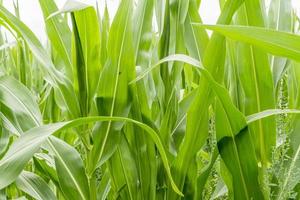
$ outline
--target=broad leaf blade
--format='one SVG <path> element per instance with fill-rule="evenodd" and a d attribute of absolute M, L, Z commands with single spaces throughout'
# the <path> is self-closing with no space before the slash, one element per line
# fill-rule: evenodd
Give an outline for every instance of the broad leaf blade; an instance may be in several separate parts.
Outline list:
<path fill-rule="evenodd" d="M 98 84 L 101 67 L 100 44 L 100 31 L 98 19 L 97 15 L 93 7 L 89 7 L 82 10 L 71 13 L 73 28 L 74 39 L 73 46 L 74 54 L 73 52 L 74 68 L 74 77 L 76 88 L 80 101 L 81 110 L 82 116 L 87 116 L 91 111 L 91 107 L 94 107 L 94 98 Z M 93 40 L 89 39 L 93 37 Z"/>
<path fill-rule="evenodd" d="M 82 159 L 79 154 L 74 148 L 63 141 L 55 138 L 56 137 L 50 137 L 48 144 L 54 154 L 55 158 L 55 163 L 58 177 L 61 188 L 64 194 L 66 199 L 77 199 L 90 200 L 89 185 Z"/>
<path fill-rule="evenodd" d="M 2 76 L 0 79 L 0 101 L 2 105 L 1 108 L 1 117 L 8 127 L 11 127 L 18 131 L 16 134 L 22 134 L 23 132 L 28 130 L 35 126 L 42 125 L 42 117 L 35 99 L 30 95 L 30 91 L 23 85 L 19 82 L 13 78 L 8 76 Z M 11 123 L 11 125 L 8 124 Z"/>
<path fill-rule="evenodd" d="M 54 194 L 53 192 L 48 185 L 42 178 L 35 174 L 31 172 L 23 171 L 20 175 L 16 181 L 16 186 L 20 189 L 28 194 L 34 198 L 38 200 L 43 200 L 47 199 L 51 200 L 55 200 L 57 199 Z"/>

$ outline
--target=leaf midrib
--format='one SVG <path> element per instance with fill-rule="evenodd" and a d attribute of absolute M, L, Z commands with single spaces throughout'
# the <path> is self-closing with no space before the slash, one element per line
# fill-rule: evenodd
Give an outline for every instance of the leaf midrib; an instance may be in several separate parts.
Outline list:
<path fill-rule="evenodd" d="M 123 55 L 123 49 L 125 37 L 127 29 L 128 24 L 129 12 L 130 11 L 127 11 L 126 16 L 126 23 L 123 34 L 122 39 L 122 40 L 119 57 L 118 59 L 117 70 L 116 80 L 115 83 L 113 97 L 111 110 L 110 115 L 111 118 L 113 115 L 115 105 L 117 89 L 118 87 L 119 77 L 119 73 L 120 69 L 121 59 Z M 111 125 L 111 121 L 109 121 L 108 124 L 107 128 L 101 149 L 98 160 L 100 160 L 104 151 L 105 145 L 108 138 L 109 133 Z"/>
<path fill-rule="evenodd" d="M 27 106 L 28 105 L 26 105 L 8 88 L 5 85 L 1 84 L 0 83 L 0 87 L 4 88 L 7 92 L 13 96 L 20 104 L 20 106 L 21 104 L 23 108 L 24 107 L 26 111 L 30 114 L 31 117 L 34 121 L 37 127 L 38 126 L 42 124 L 39 121 Z"/>
<path fill-rule="evenodd" d="M 49 139 L 48 138 L 48 143 L 51 147 L 53 151 L 54 151 L 57 158 L 59 158 L 59 159 L 63 165 L 67 172 L 71 178 L 71 179 L 75 185 L 82 198 L 85 200 L 87 200 L 81 188 L 74 177 L 73 176 L 72 172 L 71 172 L 66 164 L 59 153 L 56 149 L 52 143 L 53 142 Z"/>
<path fill-rule="evenodd" d="M 32 187 L 30 183 L 27 179 L 27 177 L 26 177 L 22 174 L 21 173 L 20 179 L 24 181 L 26 184 L 27 182 L 27 187 L 30 187 L 31 189 L 37 197 L 39 197 L 40 200 L 42 200 L 43 199 L 40 194 L 36 191 L 34 187 Z"/>

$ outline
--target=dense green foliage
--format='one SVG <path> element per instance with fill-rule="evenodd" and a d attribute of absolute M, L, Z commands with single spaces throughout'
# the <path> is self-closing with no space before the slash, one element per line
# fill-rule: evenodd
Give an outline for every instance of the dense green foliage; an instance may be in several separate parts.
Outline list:
<path fill-rule="evenodd" d="M 15 1 L 15 13 L 11 13 L 0 3 L 0 112 L 0 200 L 13 199 L 65 200 L 144 199 L 195 199 L 234 199 L 238 200 L 287 199 L 300 199 L 300 106 L 300 36 L 298 36 L 299 20 L 295 14 L 290 0 L 271 0 L 268 10 L 264 0 L 220 0 L 221 13 L 216 25 L 204 25 L 199 14 L 200 0 L 121 0 L 115 16 L 109 15 L 107 7 L 101 8 L 85 4 L 78 0 L 68 0 L 62 9 L 58 9 L 54 0 L 38 0 L 43 13 L 47 35 L 47 45 L 43 45 L 29 28 L 21 20 L 17 1 Z M 15 43 L 6 40 L 4 28 L 15 37 Z M 210 36 L 206 30 L 214 31 Z"/>

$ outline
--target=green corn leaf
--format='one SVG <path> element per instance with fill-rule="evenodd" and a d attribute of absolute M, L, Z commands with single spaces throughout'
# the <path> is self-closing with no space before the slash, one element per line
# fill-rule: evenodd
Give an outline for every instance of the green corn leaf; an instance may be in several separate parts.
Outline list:
<path fill-rule="evenodd" d="M 180 144 L 178 155 L 175 160 L 173 169 L 177 172 L 174 177 L 176 183 L 180 184 L 181 189 L 183 187 L 186 174 L 189 164 L 201 147 L 203 146 L 208 135 L 208 108 L 212 101 L 211 96 L 211 91 L 209 88 L 209 84 L 205 78 L 200 78 L 198 92 L 194 100 L 187 113 L 187 120 L 186 131 L 184 139 L 181 145 Z M 205 49 L 205 53 L 202 59 L 204 65 L 212 75 L 218 82 L 223 80 L 225 49 L 225 39 L 221 35 L 213 34 L 210 39 L 210 40 Z M 239 1 L 233 0 L 235 1 L 226 1 L 226 5 L 224 7 L 218 20 L 218 24 L 229 24 L 235 12 L 243 2 L 243 0 Z M 200 54 L 197 56 L 201 58 Z"/>
<path fill-rule="evenodd" d="M 95 9 L 92 6 L 83 10 L 78 11 L 71 13 L 73 27 L 74 39 L 74 51 L 73 55 L 74 65 L 75 82 L 77 86 L 78 95 L 80 100 L 81 107 L 81 111 L 83 116 L 87 116 L 90 112 L 92 106 L 94 102 L 94 98 L 98 84 L 101 67 L 100 46 L 100 31 L 98 19 Z M 93 37 L 93 40 L 89 39 Z"/>
<path fill-rule="evenodd" d="M 291 0 L 273 0 L 275 1 L 271 1 L 270 8 L 268 14 L 268 27 L 272 29 L 277 30 L 289 32 L 293 32 L 293 17 L 292 4 Z M 283 74 L 283 73 L 286 69 L 286 67 L 287 59 L 273 56 L 272 58 L 271 56 L 271 67 L 273 74 L 275 86 L 277 86 L 279 81 Z"/>
<path fill-rule="evenodd" d="M 258 47 L 270 53 L 275 55 L 289 58 L 294 60 L 299 61 L 300 50 L 299 46 L 300 42 L 300 36 L 298 35 L 286 32 L 278 31 L 267 28 L 257 27 L 244 26 L 232 25 L 206 25 L 194 24 L 200 26 L 207 29 L 215 31 L 231 39 L 247 43 Z"/>
<path fill-rule="evenodd" d="M 203 55 L 207 46 L 209 39 L 208 35 L 207 34 L 203 28 L 194 26 L 190 23 L 195 22 L 202 23 L 202 21 L 198 12 L 195 5 L 196 1 L 191 1 L 190 3 L 189 10 L 187 16 L 187 18 L 185 24 L 185 30 L 186 28 L 185 35 L 185 43 L 190 55 L 196 59 L 201 60 L 202 60 Z"/>
<path fill-rule="evenodd" d="M 106 63 L 102 70 L 99 81 L 99 85 L 97 95 L 97 106 L 99 115 L 104 116 L 126 116 L 130 107 L 130 100 L 128 84 L 129 80 L 134 76 L 134 50 L 132 44 L 132 14 L 131 12 L 133 4 L 132 0 L 123 0 L 121 3 L 110 29 L 108 41 L 108 51 Z M 101 159 L 106 148 L 107 141 L 111 132 L 120 130 L 123 124 L 117 124 L 109 122 L 102 125 L 99 133 L 95 134 L 93 138 L 94 144 L 90 157 L 88 173 L 92 174 Z"/>
<path fill-rule="evenodd" d="M 25 171 L 23 171 L 17 179 L 16 182 L 16 186 L 23 191 L 28 194 L 32 197 L 38 200 L 43 200 L 45 199 L 54 200 L 58 199 L 55 196 L 53 192 L 47 184 L 42 178 L 35 174 L 31 172 Z"/>
<path fill-rule="evenodd" d="M 29 130 L 31 133 L 26 132 L 17 140 L 10 146 L 7 152 L 4 156 L 0 161 L 0 173 L 4 175 L 2 177 L 0 180 L 0 187 L 1 189 L 7 186 L 13 182 L 23 170 L 26 164 L 39 149 L 42 144 L 46 140 L 45 136 L 39 134 L 45 132 L 50 128 L 46 126 L 39 129 L 31 129 Z M 51 128 L 55 130 L 62 126 L 62 124 L 57 124 Z"/>
<path fill-rule="evenodd" d="M 5 190 L 0 190 L 0 199 L 3 200 L 7 200 L 7 199 L 6 195 Z"/>
<path fill-rule="evenodd" d="M 221 123 L 217 124 L 216 128 L 218 140 L 218 148 L 221 156 L 226 166 L 230 172 L 232 176 L 232 185 L 235 199 L 263 199 L 263 194 L 260 188 L 258 181 L 258 168 L 256 162 L 255 152 L 253 146 L 249 145 L 250 137 L 249 132 L 246 127 L 235 135 L 228 136 L 231 134 L 234 134 L 231 127 L 224 125 L 224 121 L 229 119 L 225 116 L 225 112 L 219 104 L 216 109 L 220 114 L 217 115 L 216 120 L 220 120 Z"/>
<path fill-rule="evenodd" d="M 36 153 L 33 158 L 34 164 L 38 171 L 49 177 L 54 184 L 59 187 L 58 178 L 55 166 L 55 162 L 53 158 L 53 156 L 51 156 L 45 153 Z"/>
<path fill-rule="evenodd" d="M 72 12 L 77 11 L 79 11 L 92 6 L 88 3 L 81 0 L 69 0 L 67 1 L 66 1 L 63 7 L 57 11 L 52 13 L 52 14 L 47 17 L 47 19 L 49 19 L 57 15 L 64 13 Z"/>
<path fill-rule="evenodd" d="M 71 49 L 71 32 L 69 28 L 66 20 L 61 16 L 57 16 L 47 19 L 47 17 L 58 9 L 54 1 L 50 0 L 40 0 L 39 3 L 41 8 L 42 8 L 44 19 L 46 24 L 47 34 L 52 45 L 57 54 L 57 57 L 65 64 L 64 69 L 69 79 L 72 80 L 73 78 L 72 70 Z"/>
<path fill-rule="evenodd" d="M 76 97 L 75 92 L 71 84 L 69 79 L 64 76 L 61 72 L 57 71 L 52 61 L 47 52 L 44 48 L 40 42 L 28 27 L 21 21 L 13 15 L 6 9 L 2 6 L 0 6 L 0 16 L 2 24 L 6 27 L 10 28 L 14 30 L 21 35 L 36 58 L 42 65 L 44 71 L 48 73 L 48 76 L 46 76 L 46 80 L 49 81 L 61 97 L 62 101 L 63 101 L 61 106 L 69 112 L 71 117 L 75 117 L 80 116 L 80 112 L 78 102 Z"/>
<path fill-rule="evenodd" d="M 261 112 L 250 115 L 246 117 L 248 125 L 249 124 L 253 122 L 257 121 L 261 119 L 275 115 L 286 114 L 300 114 L 300 110 L 294 109 L 268 109 L 270 110 L 265 110 Z"/>
<path fill-rule="evenodd" d="M 275 96 L 271 70 L 269 63 L 267 54 L 259 48 L 242 44 L 241 45 L 237 44 L 237 50 L 236 65 L 236 70 L 238 74 L 242 90 L 244 91 L 244 103 L 241 102 L 241 105 L 244 105 L 244 108 L 238 108 L 248 115 L 259 112 L 263 110 L 276 108 L 274 98 L 266 98 Z M 263 166 L 267 166 L 270 161 L 272 152 L 276 142 L 276 127 L 274 118 L 268 118 L 251 125 L 249 128 L 255 147 L 258 160 L 262 162 Z M 248 24 L 251 26 L 264 26 L 263 14 L 261 10 L 262 6 L 259 0 L 249 1 L 245 0 L 245 6 L 241 8 L 237 16 L 237 23 Z M 254 84 L 246 84 L 250 82 Z M 260 71 L 260 74 L 255 72 Z"/>
<path fill-rule="evenodd" d="M 66 199 L 81 199 L 86 200 L 90 199 L 89 186 L 88 180 L 86 175 L 84 166 L 80 156 L 78 152 L 74 148 L 63 141 L 58 139 L 52 136 L 49 140 L 48 144 L 53 153 L 55 157 L 55 164 L 60 186 L 64 195 Z"/>
<path fill-rule="evenodd" d="M 190 0 L 179 0 L 178 2 L 179 6 L 178 4 L 178 10 L 179 16 L 178 14 L 179 20 L 179 21 L 182 25 L 185 22 L 187 14 L 188 14 L 189 6 L 189 4 Z"/>
<path fill-rule="evenodd" d="M 0 189 L 6 186 L 15 180 L 24 167 L 27 162 L 40 147 L 42 143 L 46 141 L 47 137 L 57 131 L 64 126 L 64 123 L 57 123 L 59 124 L 41 126 L 35 129 L 30 130 L 22 135 L 17 141 L 13 143 L 9 150 L 1 160 L 0 163 L 0 171 L 10 169 L 9 173 L 2 172 L 5 174 L 5 178 L 0 180 Z M 23 86 L 18 90 L 17 96 L 12 96 L 17 99 L 8 100 L 3 103 L 5 104 L 13 102 L 22 102 L 19 97 L 27 96 L 32 101 L 28 101 L 28 99 L 24 99 L 23 102 L 28 102 L 27 106 L 31 106 L 29 111 L 27 108 L 28 114 L 29 116 L 27 120 L 32 120 L 32 110 L 36 110 L 37 106 L 32 102 L 36 102 L 29 96 L 27 89 Z M 142 129 L 146 128 L 145 131 L 150 131 L 151 135 L 150 135 L 154 141 L 159 147 L 160 151 L 164 151 L 163 147 L 159 141 L 158 136 L 153 134 L 153 130 L 146 126 L 140 123 Z M 164 152 L 162 156 L 164 161 L 164 165 L 167 167 L 167 171 L 170 178 L 171 178 L 170 170 L 168 164 L 165 153 Z M 101 118 L 98 119 L 102 119 L 105 121 L 113 120 L 114 118 L 107 117 Z M 85 124 L 85 120 L 83 118 L 82 120 L 78 120 L 81 124 Z M 75 121 L 71 122 L 69 123 L 74 126 L 78 126 Z M 26 107 L 22 105 L 21 109 L 26 111 Z M 13 82 L 12 81 L 13 85 L 19 85 Z M 24 154 L 22 154 L 22 149 L 24 149 Z M 15 166 L 11 168 L 7 166 Z M 175 183 L 173 186 L 176 189 Z M 9 85 L 9 89 L 12 85 Z M 45 135 L 39 134 L 44 133 Z"/>
<path fill-rule="evenodd" d="M 135 157 L 138 176 L 138 180 L 141 186 L 141 191 L 138 191 L 137 198 L 146 198 L 153 199 L 155 198 L 156 188 L 155 184 L 157 179 L 156 166 L 157 162 L 154 143 L 148 139 L 148 137 L 143 134 L 136 134 L 139 132 L 144 131 L 139 128 L 133 127 L 127 130 L 126 132 L 129 142 L 133 144 L 131 148 L 134 150 Z M 134 24 L 133 29 L 133 45 L 135 52 L 135 65 L 139 66 L 143 69 L 148 68 L 152 60 L 148 59 L 152 56 L 152 46 L 154 42 L 153 29 L 152 25 L 153 19 L 155 1 L 151 0 L 147 0 L 145 1 L 138 1 L 136 8 L 133 15 L 133 20 Z M 153 86 L 153 80 L 151 76 L 147 76 L 149 77 L 143 81 L 129 87 L 131 92 L 133 95 L 131 111 L 132 118 L 150 124 L 144 118 L 151 119 L 151 104 L 153 103 L 154 99 L 155 90 Z M 147 146 L 148 151 L 143 151 L 143 146 Z"/>
<path fill-rule="evenodd" d="M 3 154 L 7 151 L 9 144 L 9 136 L 10 136 L 8 131 L 3 127 L 3 124 L 1 124 L 0 129 L 0 158 L 2 158 Z"/>
<path fill-rule="evenodd" d="M 21 134 L 26 131 L 35 126 L 42 125 L 42 117 L 39 109 L 35 99 L 31 95 L 29 90 L 15 79 L 9 76 L 2 76 L 0 79 L 0 101 L 2 105 L 0 109 L 1 111 L 1 117 L 8 128 L 16 134 Z"/>
<path fill-rule="evenodd" d="M 152 70 L 156 67 L 160 66 L 162 62 L 179 61 L 187 63 L 199 69 L 210 84 L 210 86 L 218 98 L 219 102 L 217 109 L 217 138 L 219 151 L 230 172 L 234 176 L 233 183 L 234 190 L 239 192 L 235 192 L 235 198 L 240 199 L 249 199 L 254 198 L 256 199 L 263 198 L 258 181 L 258 169 L 254 150 L 251 145 L 249 146 L 250 136 L 247 127 L 246 120 L 241 112 L 234 106 L 226 89 L 215 81 L 207 70 L 202 66 L 200 62 L 190 57 L 183 55 L 171 55 L 159 61 L 158 63 L 147 70 L 134 80 L 132 82 L 140 80 Z M 242 155 L 248 155 L 245 157 Z"/>
<path fill-rule="evenodd" d="M 109 176 L 109 171 L 107 170 L 105 171 L 99 186 L 97 192 L 98 196 L 97 194 L 97 200 L 104 200 L 106 199 L 111 188 L 111 180 Z"/>
<path fill-rule="evenodd" d="M 112 182 L 114 186 L 115 184 L 116 189 L 120 191 L 119 195 L 123 198 L 133 199 L 137 199 L 139 195 L 137 188 L 138 179 L 137 178 L 137 170 L 134 158 L 131 152 L 130 152 L 128 143 L 124 137 L 125 136 L 121 136 L 121 141 L 118 146 L 116 152 L 109 161 L 108 167 L 111 174 L 113 174 Z"/>
<path fill-rule="evenodd" d="M 49 136 L 56 133 L 67 129 L 77 127 L 89 123 L 100 121 L 117 121 L 128 122 L 133 123 L 146 131 L 157 146 L 162 158 L 164 166 L 166 170 L 168 176 L 172 184 L 172 188 L 179 194 L 182 194 L 178 189 L 173 181 L 170 169 L 165 151 L 163 146 L 156 132 L 148 126 L 142 123 L 128 118 L 118 117 L 102 117 L 93 117 L 79 118 L 75 120 L 68 122 L 64 122 L 46 125 L 34 128 L 28 131 L 24 134 L 11 145 L 8 151 L 5 155 L 0 161 L 0 173 L 3 174 L 3 177 L 0 181 L 0 189 L 4 188 L 16 179 L 23 169 L 26 163 L 32 158 L 33 154 L 37 152 L 42 144 L 46 141 Z"/>
<path fill-rule="evenodd" d="M 35 20 L 26 25 L 21 0 L 13 0 L 12 12 L 6 1 L 0 0 L 0 124 L 0 199 L 83 199 L 87 200 L 140 199 L 158 200 L 193 199 L 300 199 L 300 141 L 299 137 L 300 123 L 300 61 L 299 16 L 296 3 L 291 0 L 220 0 L 215 2 L 195 0 L 121 0 L 114 2 L 106 0 L 67 0 L 60 9 L 57 0 L 40 0 L 36 2 L 40 9 L 28 14 L 42 14 L 40 28 L 45 28 L 45 34 L 35 35 Z M 202 20 L 216 11 L 221 12 L 215 25 L 205 25 Z M 208 10 L 207 4 L 217 10 Z M 11 43 L 11 35 L 16 41 Z"/>
<path fill-rule="evenodd" d="M 218 153 L 217 149 L 215 149 L 212 154 L 209 164 L 204 168 L 201 171 L 197 178 L 197 197 L 203 196 L 202 195 L 202 194 L 205 188 L 205 185 L 213 167 L 218 157 Z"/>
<path fill-rule="evenodd" d="M 101 65 L 104 66 L 107 59 L 107 42 L 109 33 L 110 25 L 110 21 L 108 9 L 106 4 L 105 6 L 104 15 L 102 19 L 100 24 L 101 34 L 101 51 L 100 49 L 101 55 Z"/>

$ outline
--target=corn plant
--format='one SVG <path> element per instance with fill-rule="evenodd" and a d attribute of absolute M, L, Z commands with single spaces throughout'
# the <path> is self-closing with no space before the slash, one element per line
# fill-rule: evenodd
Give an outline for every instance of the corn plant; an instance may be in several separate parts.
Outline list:
<path fill-rule="evenodd" d="M 21 21 L 19 1 L 14 1 L 15 13 L 11 12 L 0 2 L 0 171 L 0 199 L 79 200 L 128 199 L 195 199 L 235 199 L 239 200 L 286 199 L 300 199 L 300 116 L 300 37 L 298 33 L 300 22 L 290 0 L 255 0 L 220 0 L 220 15 L 215 25 L 203 24 L 199 11 L 201 0 L 121 0 L 115 16 L 110 13 L 106 3 L 90 5 L 79 0 L 68 0 L 62 8 L 58 8 L 54 0 L 38 0 L 43 16 L 48 40 L 43 42 Z M 7 39 L 7 30 L 16 39 L 12 42 Z"/>

